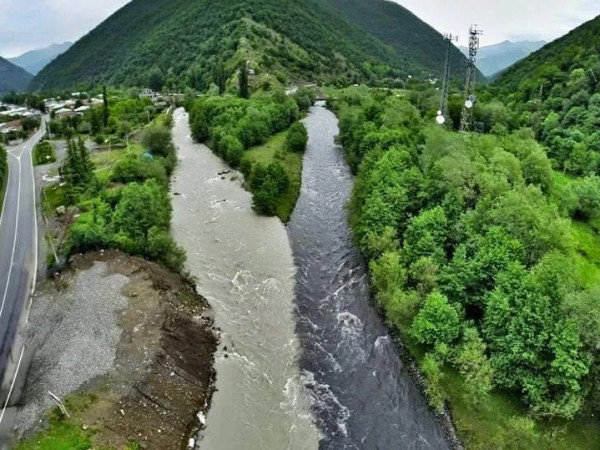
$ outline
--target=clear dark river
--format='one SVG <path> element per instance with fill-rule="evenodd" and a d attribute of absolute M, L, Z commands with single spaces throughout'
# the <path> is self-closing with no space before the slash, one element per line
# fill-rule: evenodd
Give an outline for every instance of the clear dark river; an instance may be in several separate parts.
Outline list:
<path fill-rule="evenodd" d="M 309 133 L 309 142 L 304 162 L 302 192 L 288 229 L 296 268 L 295 304 L 296 330 L 301 344 L 300 367 L 305 385 L 312 397 L 312 407 L 316 422 L 323 435 L 318 445 L 322 449 L 448 449 L 442 430 L 408 373 L 388 332 L 371 301 L 365 262 L 353 245 L 345 207 L 353 185 L 353 178 L 344 160 L 341 148 L 333 143 L 338 132 L 337 118 L 322 105 L 317 104 L 304 121 Z"/>

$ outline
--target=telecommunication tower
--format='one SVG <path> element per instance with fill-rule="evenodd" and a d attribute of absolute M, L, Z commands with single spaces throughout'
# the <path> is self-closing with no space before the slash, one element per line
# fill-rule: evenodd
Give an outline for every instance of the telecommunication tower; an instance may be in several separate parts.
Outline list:
<path fill-rule="evenodd" d="M 440 108 L 438 112 L 436 120 L 438 124 L 442 125 L 447 122 L 449 114 L 448 113 L 448 99 L 451 67 L 450 62 L 451 50 L 452 42 L 458 41 L 458 36 L 451 34 L 445 34 L 444 39 L 447 45 L 442 91 Z"/>
<path fill-rule="evenodd" d="M 483 33 L 482 30 L 478 30 L 477 25 L 471 25 L 469 32 L 469 51 L 467 69 L 465 88 L 464 93 L 465 101 L 462 109 L 460 129 L 461 132 L 467 132 L 471 131 L 473 119 L 473 109 L 477 100 L 475 94 L 475 80 L 477 71 L 476 64 L 476 59 L 479 46 L 480 37 Z"/>

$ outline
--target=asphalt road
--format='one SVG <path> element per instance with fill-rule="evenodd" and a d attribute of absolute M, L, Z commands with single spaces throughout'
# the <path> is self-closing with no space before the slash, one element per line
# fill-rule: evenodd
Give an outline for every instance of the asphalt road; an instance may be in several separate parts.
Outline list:
<path fill-rule="evenodd" d="M 4 373 L 19 323 L 24 304 L 30 297 L 35 281 L 37 266 L 37 232 L 35 194 L 35 182 L 32 163 L 32 148 L 40 141 L 44 134 L 44 124 L 28 141 L 16 146 L 7 147 L 9 168 L 9 175 L 0 222 L 0 380 Z"/>

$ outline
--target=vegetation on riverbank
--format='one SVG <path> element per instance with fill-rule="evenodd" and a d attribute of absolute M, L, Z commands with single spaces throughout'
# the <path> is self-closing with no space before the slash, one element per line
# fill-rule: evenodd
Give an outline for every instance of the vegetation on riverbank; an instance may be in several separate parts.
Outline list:
<path fill-rule="evenodd" d="M 247 185 L 253 195 L 253 206 L 258 213 L 269 215 L 278 215 L 284 222 L 288 221 L 298 199 L 301 182 L 302 155 L 307 143 L 307 134 L 303 124 L 297 121 L 302 110 L 307 110 L 313 101 L 314 95 L 309 91 L 302 90 L 292 97 L 278 91 L 272 93 L 258 92 L 249 99 L 244 99 L 231 96 L 205 96 L 187 105 L 190 116 L 190 125 L 194 139 L 200 142 L 207 142 L 213 151 L 234 168 L 239 168 L 246 179 Z"/>
<path fill-rule="evenodd" d="M 43 189 L 43 209 L 46 217 L 58 216 L 64 227 L 58 234 L 57 254 L 67 259 L 73 253 L 112 248 L 157 261 L 175 271 L 182 271 L 186 253 L 169 236 L 171 209 L 168 193 L 168 179 L 176 164 L 176 157 L 170 134 L 171 116 L 165 113 L 151 125 L 144 126 L 150 118 L 156 117 L 154 108 L 150 111 L 146 102 L 125 96 L 117 98 L 113 96 L 106 119 L 100 115 L 102 108 L 91 113 L 92 121 L 91 131 L 95 140 L 103 144 L 107 140 L 109 146 L 97 148 L 91 152 L 81 138 L 68 140 L 66 157 L 59 170 L 61 181 Z M 61 130 L 70 129 L 65 134 L 70 137 L 79 131 L 87 116 L 83 117 L 76 129 L 71 121 L 61 122 Z M 141 132 L 134 133 L 134 127 L 142 127 Z"/>
<path fill-rule="evenodd" d="M 428 395 L 433 407 L 440 410 L 448 399 L 459 431 L 469 448 L 526 448 L 532 442 L 539 448 L 565 448 L 575 441 L 583 448 L 598 447 L 598 422 L 591 419 L 598 407 L 598 374 L 600 359 L 596 349 L 600 333 L 599 309 L 592 304 L 600 288 L 600 269 L 593 250 L 598 238 L 593 228 L 600 211 L 599 195 L 600 178 L 593 176 L 557 184 L 551 162 L 528 129 L 500 135 L 466 135 L 426 126 L 417 107 L 389 92 L 354 88 L 339 91 L 331 105 L 340 115 L 340 143 L 344 146 L 349 164 L 358 175 L 350 206 L 351 222 L 358 247 L 368 257 L 373 289 L 390 325 L 403 336 L 428 380 Z M 587 426 L 574 426 L 573 418 Z"/>

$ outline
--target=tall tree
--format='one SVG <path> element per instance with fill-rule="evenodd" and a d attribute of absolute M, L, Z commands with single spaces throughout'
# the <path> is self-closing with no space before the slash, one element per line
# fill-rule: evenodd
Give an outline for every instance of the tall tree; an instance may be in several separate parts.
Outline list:
<path fill-rule="evenodd" d="M 107 89 L 105 85 L 103 88 L 103 126 L 106 127 L 108 126 L 109 112 L 109 106 L 108 102 Z"/>
<path fill-rule="evenodd" d="M 248 72 L 247 67 L 247 63 L 245 62 L 240 65 L 239 72 L 239 93 L 240 97 L 245 99 L 249 98 Z"/>

